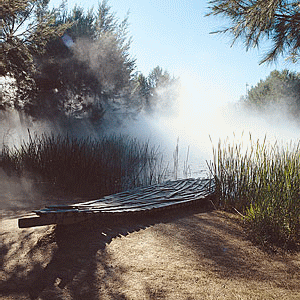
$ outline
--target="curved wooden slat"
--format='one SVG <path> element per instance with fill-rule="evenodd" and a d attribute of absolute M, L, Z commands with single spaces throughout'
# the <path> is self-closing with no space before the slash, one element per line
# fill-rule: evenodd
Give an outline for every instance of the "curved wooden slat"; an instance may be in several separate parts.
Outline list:
<path fill-rule="evenodd" d="M 52 205 L 40 210 L 34 211 L 39 217 L 19 219 L 19 227 L 21 228 L 45 225 L 54 224 L 69 224 L 83 221 L 88 219 L 93 215 L 103 216 L 109 214 L 115 216 L 118 214 L 125 214 L 132 213 L 136 214 L 154 210 L 156 211 L 181 206 L 188 205 L 196 201 L 200 201 L 214 194 L 215 190 L 215 184 L 213 180 L 209 179 L 183 179 L 185 180 L 169 181 L 160 184 L 156 184 L 151 186 L 138 188 L 115 194 L 106 196 L 100 199 L 69 205 Z"/>

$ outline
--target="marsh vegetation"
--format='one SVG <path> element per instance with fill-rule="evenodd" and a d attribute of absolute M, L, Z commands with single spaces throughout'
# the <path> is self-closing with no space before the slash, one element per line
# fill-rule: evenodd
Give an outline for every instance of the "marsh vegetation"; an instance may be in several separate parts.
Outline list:
<path fill-rule="evenodd" d="M 117 135 L 106 136 L 98 139 L 84 138 L 79 138 L 50 134 L 44 134 L 39 136 L 30 137 L 28 142 L 24 142 L 19 148 L 3 145 L 1 164 L 6 173 L 22 176 L 26 175 L 34 178 L 38 181 L 42 181 L 47 182 L 54 187 L 77 196 L 100 197 L 104 195 L 111 194 L 136 187 L 148 185 L 162 181 L 164 177 L 165 171 L 161 165 L 162 157 L 158 148 L 150 145 L 149 142 L 140 142 L 132 137 Z"/>
<path fill-rule="evenodd" d="M 226 140 L 220 141 L 213 151 L 213 158 L 208 164 L 209 170 L 216 182 L 217 196 L 214 204 L 217 208 L 227 210 L 235 210 L 241 214 L 253 239 L 260 244 L 274 244 L 287 249 L 295 248 L 299 245 L 300 235 L 300 142 L 285 144 L 267 142 L 266 137 L 263 141 L 253 140 L 251 135 L 245 147 L 242 142 Z M 136 187 L 149 185 L 166 180 L 169 173 L 163 162 L 163 157 L 158 148 L 150 145 L 149 142 L 141 142 L 128 136 L 114 135 L 103 137 L 98 139 L 69 137 L 51 134 L 31 137 L 18 148 L 13 148 L 3 144 L 1 166 L 7 173 L 22 176 L 26 175 L 38 181 L 45 181 L 54 187 L 73 195 L 84 197 L 98 197 L 119 192 Z M 178 144 L 174 152 L 174 173 L 178 162 Z M 177 172 L 172 176 L 178 176 Z"/>
<path fill-rule="evenodd" d="M 266 137 L 263 141 L 257 140 L 252 140 L 251 135 L 249 136 L 250 142 L 245 147 L 242 142 L 231 141 L 227 139 L 224 141 L 219 141 L 218 145 L 213 150 L 213 159 L 209 166 L 210 170 L 214 177 L 217 185 L 218 201 L 217 205 L 221 208 L 226 209 L 234 209 L 240 212 L 250 228 L 252 237 L 260 244 L 276 244 L 284 248 L 293 248 L 299 243 L 300 235 L 300 142 L 291 142 L 285 145 L 278 142 L 272 143 L 267 142 Z"/>

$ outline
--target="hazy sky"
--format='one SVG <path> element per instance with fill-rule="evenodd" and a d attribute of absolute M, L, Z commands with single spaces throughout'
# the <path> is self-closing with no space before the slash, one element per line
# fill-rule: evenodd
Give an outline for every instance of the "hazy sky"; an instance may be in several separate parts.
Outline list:
<path fill-rule="evenodd" d="M 214 30 L 222 28 L 226 21 L 219 17 L 204 17 L 208 10 L 208 1 L 200 0 L 110 0 L 108 3 L 118 18 L 123 19 L 129 10 L 129 31 L 133 40 L 131 50 L 132 56 L 136 58 L 138 70 L 147 75 L 151 69 L 158 65 L 177 76 L 185 78 L 193 78 L 195 82 L 205 93 L 206 98 L 214 98 L 224 95 L 217 102 L 237 101 L 245 92 L 247 84 L 253 87 L 260 79 L 264 79 L 273 69 L 288 68 L 292 70 L 297 70 L 297 65 L 280 60 L 276 65 L 269 66 L 265 65 L 260 66 L 259 62 L 264 52 L 262 47 L 260 51 L 254 50 L 246 52 L 241 42 L 230 48 L 231 40 L 230 36 L 209 34 Z M 68 0 L 68 6 L 69 10 L 77 4 L 86 8 L 97 7 L 98 1 Z M 61 0 L 51 0 L 50 4 L 57 6 Z"/>

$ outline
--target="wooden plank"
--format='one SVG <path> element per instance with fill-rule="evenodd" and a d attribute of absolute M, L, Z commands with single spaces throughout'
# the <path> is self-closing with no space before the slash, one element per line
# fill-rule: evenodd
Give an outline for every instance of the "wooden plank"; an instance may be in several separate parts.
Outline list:
<path fill-rule="evenodd" d="M 51 225 L 53 224 L 68 225 L 85 221 L 91 218 L 89 217 L 91 216 L 88 215 L 93 213 L 91 212 L 88 213 L 75 213 L 67 215 L 68 214 L 60 213 L 62 214 L 54 213 L 45 214 L 43 215 L 34 217 L 30 217 L 22 218 L 18 220 L 18 224 L 19 228 L 24 228 L 40 226 Z"/>
<path fill-rule="evenodd" d="M 22 218 L 18 220 L 18 224 L 19 228 L 27 228 L 32 227 L 49 225 L 54 224 L 52 220 L 50 219 L 45 218 L 37 216 L 33 216 L 35 217 L 30 217 Z"/>
<path fill-rule="evenodd" d="M 69 205 L 50 205 L 43 209 L 34 212 L 39 216 L 37 217 L 19 219 L 19 227 L 22 228 L 53 224 L 70 224 L 83 221 L 89 219 L 92 215 L 103 216 L 116 216 L 122 214 L 134 214 L 167 209 L 174 207 L 179 207 L 188 205 L 197 201 L 200 201 L 211 195 L 214 191 L 215 185 L 213 181 L 209 179 L 187 179 L 185 180 L 171 181 L 146 187 L 137 188 L 112 195 L 106 196 L 100 199 Z"/>

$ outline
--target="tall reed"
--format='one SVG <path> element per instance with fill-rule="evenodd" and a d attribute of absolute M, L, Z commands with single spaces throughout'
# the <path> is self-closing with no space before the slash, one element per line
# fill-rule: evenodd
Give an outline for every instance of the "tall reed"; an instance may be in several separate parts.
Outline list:
<path fill-rule="evenodd" d="M 217 148 L 213 148 L 213 161 L 209 163 L 209 168 L 216 182 L 217 187 L 218 199 L 217 205 L 222 208 L 229 209 L 234 208 L 245 214 L 245 218 L 248 222 L 256 240 L 261 243 L 270 242 L 279 244 L 282 246 L 294 245 L 300 242 L 300 142 L 280 145 L 276 142 L 273 144 L 269 143 L 266 138 L 261 141 L 259 140 L 253 141 L 250 134 L 250 142 L 249 146 L 245 146 L 241 143 L 231 142 L 227 139 L 223 142 L 219 141 Z"/>
<path fill-rule="evenodd" d="M 67 192 L 82 196 L 100 196 L 113 193 L 143 185 L 147 185 L 162 181 L 164 176 L 164 170 L 162 167 L 162 157 L 159 153 L 157 148 L 153 147 L 147 142 L 141 143 L 136 139 L 125 136 L 118 136 L 114 135 L 100 138 L 96 140 L 89 138 L 76 138 L 65 136 L 50 134 L 51 135 L 44 134 L 39 136 L 30 137 L 28 142 L 23 142 L 20 148 L 10 148 L 4 145 L 2 151 L 1 166 L 8 172 L 13 172 L 19 175 L 23 175 L 28 173 L 52 184 Z"/>

